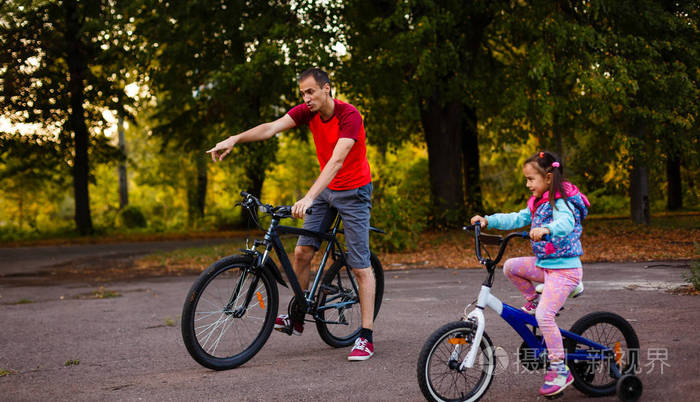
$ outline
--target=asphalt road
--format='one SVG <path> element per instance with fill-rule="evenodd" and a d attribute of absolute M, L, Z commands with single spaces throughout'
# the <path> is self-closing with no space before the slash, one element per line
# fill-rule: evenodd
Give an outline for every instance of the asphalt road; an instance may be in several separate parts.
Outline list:
<path fill-rule="evenodd" d="M 303 337 L 289 336 L 274 332 L 263 349 L 250 361 L 235 370 L 216 372 L 203 368 L 190 358 L 181 340 L 179 322 L 184 297 L 195 277 L 164 278 L 104 284 L 104 290 L 118 292 L 119 297 L 96 299 L 91 297 L 97 289 L 95 284 L 77 282 L 45 283 L 41 286 L 27 286 L 0 279 L 0 372 L 10 373 L 0 377 L 0 400 L 225 400 L 422 401 L 416 378 L 416 360 L 423 343 L 437 327 L 460 318 L 465 304 L 473 301 L 486 274 L 481 270 L 431 269 L 387 272 L 383 304 L 375 326 L 375 357 L 365 362 L 347 362 L 348 349 L 332 349 L 319 338 L 313 325 L 307 325 Z M 669 294 L 665 290 L 682 284 L 682 273 L 687 271 L 688 262 L 658 262 L 652 263 L 588 264 L 584 269 L 585 294 L 568 302 L 557 323 L 568 329 L 581 315 L 598 310 L 614 311 L 631 321 L 641 342 L 640 359 L 644 389 L 642 400 L 691 400 L 700 387 L 700 350 L 696 326 L 700 319 L 700 297 Z M 494 312 L 486 313 L 487 331 L 495 345 L 505 348 L 509 360 L 504 371 L 497 375 L 484 400 L 536 400 L 544 373 L 528 373 L 519 368 L 514 355 L 521 340 Z M 507 304 L 523 304 L 515 289 L 502 275 L 498 275 L 492 292 Z M 590 399 L 572 387 L 560 401 L 573 401 Z M 281 305 L 286 306 L 290 293 L 282 288 Z"/>

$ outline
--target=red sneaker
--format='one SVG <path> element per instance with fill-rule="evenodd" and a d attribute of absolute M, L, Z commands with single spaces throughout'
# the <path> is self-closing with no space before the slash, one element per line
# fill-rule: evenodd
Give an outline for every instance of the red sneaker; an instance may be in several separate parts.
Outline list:
<path fill-rule="evenodd" d="M 275 330 L 286 333 L 289 335 L 296 335 L 300 336 L 303 332 L 303 323 L 293 322 L 290 320 L 288 315 L 284 314 L 283 315 L 279 315 L 276 319 L 274 327 Z"/>
<path fill-rule="evenodd" d="M 367 339 L 358 337 L 349 355 L 348 356 L 348 360 L 353 361 L 361 361 L 366 360 L 373 356 L 374 352 L 373 344 L 368 341 Z"/>

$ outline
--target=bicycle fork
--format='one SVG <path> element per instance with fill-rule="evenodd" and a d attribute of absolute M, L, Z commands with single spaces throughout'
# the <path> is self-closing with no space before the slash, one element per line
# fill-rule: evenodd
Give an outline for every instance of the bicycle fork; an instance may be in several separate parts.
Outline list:
<path fill-rule="evenodd" d="M 476 305 L 476 307 L 467 315 L 466 320 L 476 325 L 476 329 L 473 340 L 468 352 L 460 366 L 460 370 L 473 367 L 485 328 L 485 320 L 483 312 L 484 308 L 487 306 L 494 310 L 500 315 L 503 309 L 503 304 L 499 299 L 491 294 L 491 286 L 482 285 Z"/>

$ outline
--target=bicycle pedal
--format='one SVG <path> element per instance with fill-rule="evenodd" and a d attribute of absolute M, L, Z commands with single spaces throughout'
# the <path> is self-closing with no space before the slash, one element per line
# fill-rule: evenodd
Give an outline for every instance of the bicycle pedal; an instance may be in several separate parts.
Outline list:
<path fill-rule="evenodd" d="M 275 327 L 274 330 L 284 333 L 290 336 L 293 334 L 293 331 L 291 327 Z"/>

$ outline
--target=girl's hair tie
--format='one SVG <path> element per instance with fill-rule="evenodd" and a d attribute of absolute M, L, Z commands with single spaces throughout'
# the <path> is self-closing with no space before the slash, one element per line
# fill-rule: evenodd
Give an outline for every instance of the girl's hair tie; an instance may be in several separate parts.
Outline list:
<path fill-rule="evenodd" d="M 544 158 L 544 152 L 540 152 L 539 155 L 540 158 Z"/>
<path fill-rule="evenodd" d="M 552 165 L 552 167 L 556 168 L 560 167 L 560 163 L 558 162 L 553 162 Z"/>

